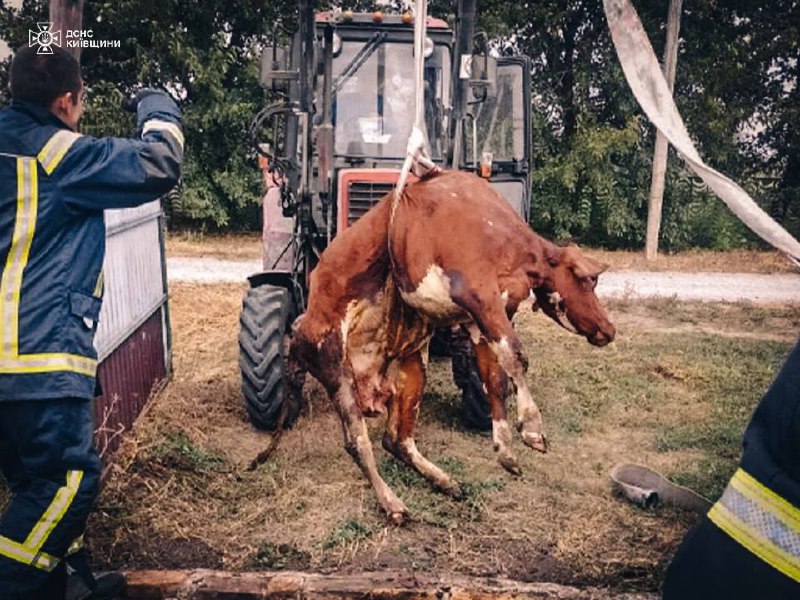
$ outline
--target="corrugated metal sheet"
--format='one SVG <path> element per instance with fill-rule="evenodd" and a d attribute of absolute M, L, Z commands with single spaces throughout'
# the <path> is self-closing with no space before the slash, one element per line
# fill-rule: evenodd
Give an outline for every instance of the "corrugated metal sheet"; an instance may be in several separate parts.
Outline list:
<path fill-rule="evenodd" d="M 167 365 L 165 361 L 165 309 L 162 307 L 137 328 L 135 332 L 100 364 L 97 374 L 104 394 L 95 400 L 96 440 L 98 450 L 105 459 L 116 450 L 120 443 L 124 432 L 129 431 L 149 398 L 154 388 L 167 377 Z"/>
<path fill-rule="evenodd" d="M 157 201 L 136 208 L 106 212 L 107 247 L 104 267 L 105 295 L 95 343 L 101 361 L 106 357 L 165 301 L 165 287 L 162 268 L 163 260 L 160 239 L 160 205 Z"/>
<path fill-rule="evenodd" d="M 106 255 L 103 269 L 105 285 L 104 301 L 95 342 L 99 358 L 98 376 L 103 395 L 96 399 L 95 407 L 97 448 L 106 459 L 118 447 L 123 432 L 130 430 L 156 385 L 165 380 L 169 373 L 171 340 L 169 333 L 160 203 L 156 201 L 133 209 L 106 211 Z"/>

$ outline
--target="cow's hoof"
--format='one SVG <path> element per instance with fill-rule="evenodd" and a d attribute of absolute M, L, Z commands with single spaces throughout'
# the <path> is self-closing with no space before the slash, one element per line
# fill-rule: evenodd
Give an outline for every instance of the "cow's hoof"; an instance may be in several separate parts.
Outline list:
<path fill-rule="evenodd" d="M 410 519 L 408 512 L 404 510 L 398 510 L 386 513 L 391 524 L 395 526 L 401 526 L 408 522 Z"/>
<path fill-rule="evenodd" d="M 545 454 L 548 450 L 547 440 L 543 433 L 527 431 L 522 431 L 521 435 L 524 443 L 531 448 Z"/>
<path fill-rule="evenodd" d="M 522 476 L 522 471 L 515 457 L 511 455 L 501 455 L 497 457 L 501 466 L 512 475 L 518 476 Z"/>
<path fill-rule="evenodd" d="M 455 500 L 461 500 L 464 498 L 464 494 L 460 486 L 456 482 L 452 482 L 446 485 L 437 486 L 440 491 L 448 495 Z"/>

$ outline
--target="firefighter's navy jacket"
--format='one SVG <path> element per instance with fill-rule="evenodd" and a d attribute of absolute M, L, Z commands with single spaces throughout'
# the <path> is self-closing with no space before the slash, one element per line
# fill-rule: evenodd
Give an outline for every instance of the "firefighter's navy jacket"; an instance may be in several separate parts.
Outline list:
<path fill-rule="evenodd" d="M 667 572 L 663 596 L 664 600 L 726 599 L 788 600 L 800 597 L 800 342 L 797 343 L 770 388 L 760 402 L 745 433 L 741 463 L 721 497 L 702 521 L 688 533 Z"/>
<path fill-rule="evenodd" d="M 165 93 L 153 93 L 142 98 L 137 108 L 141 139 L 96 138 L 75 133 L 45 108 L 31 103 L 14 101 L 10 108 L 0 112 L 0 302 L 0 401 L 47 399 L 66 397 L 91 398 L 94 392 L 97 355 L 92 343 L 102 299 L 102 267 L 105 250 L 104 209 L 131 207 L 155 200 L 175 186 L 180 175 L 183 147 L 180 110 Z"/>

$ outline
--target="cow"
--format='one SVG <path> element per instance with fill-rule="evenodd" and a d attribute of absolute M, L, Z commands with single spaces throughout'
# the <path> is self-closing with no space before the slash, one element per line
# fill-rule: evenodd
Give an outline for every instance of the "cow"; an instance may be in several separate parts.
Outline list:
<path fill-rule="evenodd" d="M 381 443 L 386 451 L 424 476 L 435 488 L 457 498 L 463 494 L 457 482 L 418 451 L 413 436 L 425 380 L 429 342 L 435 327 L 466 327 L 475 347 L 478 369 L 489 398 L 493 423 L 492 440 L 499 463 L 510 472 L 521 473 L 511 446 L 512 434 L 506 415 L 507 376 L 516 390 L 518 429 L 525 444 L 543 453 L 548 449 L 542 418 L 526 381 L 527 360 L 510 320 L 522 302 L 531 297 L 534 311 L 539 308 L 559 325 L 582 335 L 593 345 L 604 346 L 614 339 L 615 329 L 593 291 L 606 266 L 582 254 L 577 246 L 559 247 L 533 232 L 486 180 L 462 171 L 438 171 L 406 187 L 398 201 L 389 194 L 328 245 L 311 275 L 307 310 L 293 325 L 288 362 L 310 372 L 325 388 L 341 418 L 346 449 L 375 489 L 379 503 L 391 521 L 402 524 L 409 511 L 379 475 L 364 418 L 387 413 L 387 427 Z"/>

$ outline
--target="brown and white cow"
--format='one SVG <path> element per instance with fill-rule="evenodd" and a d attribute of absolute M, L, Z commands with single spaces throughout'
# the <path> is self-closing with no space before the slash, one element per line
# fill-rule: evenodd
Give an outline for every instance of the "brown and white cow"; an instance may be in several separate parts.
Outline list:
<path fill-rule="evenodd" d="M 413 435 L 424 385 L 428 346 L 434 327 L 462 325 L 468 329 L 475 347 L 479 370 L 491 403 L 494 447 L 500 463 L 511 472 L 520 473 L 511 445 L 511 432 L 506 415 L 506 375 L 511 378 L 517 393 L 518 427 L 525 445 L 546 452 L 543 421 L 525 380 L 527 361 L 510 319 L 522 302 L 532 296 L 534 309 L 539 307 L 559 324 L 586 337 L 589 342 L 600 347 L 612 341 L 616 332 L 593 292 L 604 265 L 582 255 L 576 246 L 560 248 L 535 234 L 486 180 L 464 172 L 440 172 L 408 186 L 393 211 L 391 195 L 385 198 L 328 246 L 312 274 L 307 312 L 294 325 L 290 357 L 322 383 L 341 416 L 346 448 L 374 487 L 380 503 L 392 521 L 402 522 L 408 511 L 378 473 L 364 417 L 389 412 L 382 446 L 399 460 L 415 468 L 437 488 L 456 497 L 462 495 L 457 482 L 418 452 Z"/>

